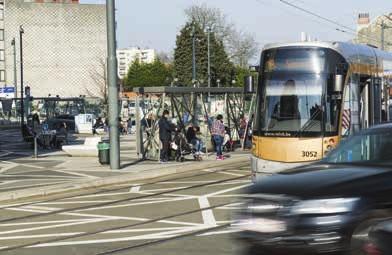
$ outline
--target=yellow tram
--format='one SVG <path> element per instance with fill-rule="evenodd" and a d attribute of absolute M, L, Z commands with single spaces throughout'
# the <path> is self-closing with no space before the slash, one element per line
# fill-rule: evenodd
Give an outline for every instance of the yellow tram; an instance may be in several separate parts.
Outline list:
<path fill-rule="evenodd" d="M 301 42 L 297 43 L 271 44 L 266 46 L 261 55 L 259 79 L 257 90 L 257 105 L 253 127 L 252 172 L 256 178 L 260 173 L 273 172 L 307 162 L 318 161 L 337 145 L 341 139 L 362 129 L 389 120 L 390 86 L 392 86 L 392 53 L 381 51 L 371 46 L 342 42 Z"/>

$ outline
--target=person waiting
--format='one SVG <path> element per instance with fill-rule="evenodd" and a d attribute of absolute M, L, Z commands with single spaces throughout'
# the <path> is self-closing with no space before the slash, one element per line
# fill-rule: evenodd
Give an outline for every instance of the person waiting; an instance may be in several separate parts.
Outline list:
<path fill-rule="evenodd" d="M 168 119 L 170 114 L 168 110 L 163 110 L 163 114 L 158 123 L 159 127 L 159 138 L 162 144 L 162 149 L 160 155 L 160 161 L 161 163 L 165 163 L 169 161 L 169 157 L 171 138 L 171 134 L 173 130 L 173 126 L 169 121 Z"/>
<path fill-rule="evenodd" d="M 217 153 L 216 159 L 219 160 L 224 160 L 224 158 L 222 152 L 222 146 L 225 134 L 225 127 L 223 123 L 223 116 L 220 114 L 219 114 L 214 122 L 213 122 L 211 130 L 211 133 L 213 137 L 213 140 L 215 144 L 216 153 Z"/>
<path fill-rule="evenodd" d="M 187 131 L 187 133 L 186 135 L 188 143 L 190 143 L 194 146 L 195 150 L 195 154 L 198 155 L 202 154 L 202 151 L 201 153 L 203 146 L 202 140 L 200 137 L 200 127 L 196 126 L 190 126 Z"/>
<path fill-rule="evenodd" d="M 104 128 L 104 124 L 101 117 L 98 117 L 96 120 L 94 125 L 93 126 L 93 135 L 99 134 L 97 132 L 97 129 L 101 129 Z"/>

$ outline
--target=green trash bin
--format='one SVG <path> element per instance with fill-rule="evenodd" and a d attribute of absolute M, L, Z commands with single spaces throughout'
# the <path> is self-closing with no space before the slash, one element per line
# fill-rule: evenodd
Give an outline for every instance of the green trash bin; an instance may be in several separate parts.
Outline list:
<path fill-rule="evenodd" d="M 103 165 L 107 165 L 110 164 L 110 147 L 109 143 L 105 142 L 99 142 L 97 146 L 98 148 L 98 153 L 99 163 Z"/>

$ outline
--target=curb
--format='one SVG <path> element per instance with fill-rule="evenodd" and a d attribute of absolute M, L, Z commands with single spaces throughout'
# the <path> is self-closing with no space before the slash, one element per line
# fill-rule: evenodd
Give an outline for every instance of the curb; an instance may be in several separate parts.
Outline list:
<path fill-rule="evenodd" d="M 228 166 L 237 163 L 244 163 L 249 162 L 249 155 L 243 155 L 218 162 L 214 161 L 203 162 L 185 168 L 183 165 L 168 166 L 156 169 L 146 170 L 136 173 L 131 173 L 115 176 L 96 179 L 94 180 L 77 182 L 72 184 L 67 183 L 54 186 L 37 188 L 32 188 L 0 193 L 0 203 L 8 202 L 25 199 L 37 198 L 41 198 L 50 196 L 54 196 L 66 193 L 76 193 L 84 190 L 95 189 L 102 187 L 126 183 L 136 181 L 161 177 L 175 174 L 207 169 L 207 168 Z"/>

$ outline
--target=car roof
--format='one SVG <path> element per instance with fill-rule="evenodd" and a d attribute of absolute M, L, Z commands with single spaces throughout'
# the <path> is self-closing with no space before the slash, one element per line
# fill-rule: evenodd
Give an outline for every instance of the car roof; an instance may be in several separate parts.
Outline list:
<path fill-rule="evenodd" d="M 379 124 L 371 127 L 367 129 L 363 130 L 362 134 L 368 134 L 384 132 L 388 132 L 392 131 L 392 122 L 388 122 L 388 123 Z"/>

